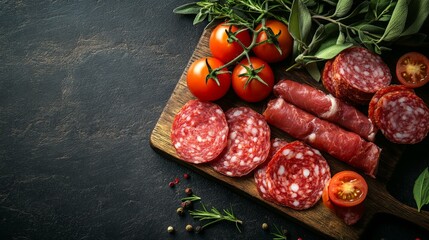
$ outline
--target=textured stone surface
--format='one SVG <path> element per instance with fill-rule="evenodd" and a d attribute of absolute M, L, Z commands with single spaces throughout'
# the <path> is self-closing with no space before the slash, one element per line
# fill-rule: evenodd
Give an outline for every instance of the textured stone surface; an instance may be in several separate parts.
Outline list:
<path fill-rule="evenodd" d="M 189 1 L 182 0 L 148 1 L 9 1 L 1 0 L 0 8 L 0 239 L 272 239 L 271 235 L 260 228 L 263 222 L 289 229 L 291 239 L 321 239 L 318 235 L 258 204 L 155 153 L 149 144 L 149 136 L 162 110 L 190 57 L 205 25 L 192 26 L 192 17 L 174 15 L 172 9 Z M 186 224 L 199 225 L 188 215 L 180 217 L 175 213 L 186 187 L 191 187 L 208 207 L 231 208 L 245 222 L 240 234 L 233 224 L 220 223 L 209 228 L 202 234 L 193 234 L 185 231 Z M 167 186 L 177 176 L 181 181 L 174 189 Z M 170 224 L 177 229 L 173 236 L 166 232 Z M 192 176 L 188 181 L 181 176 L 186 172 Z"/>

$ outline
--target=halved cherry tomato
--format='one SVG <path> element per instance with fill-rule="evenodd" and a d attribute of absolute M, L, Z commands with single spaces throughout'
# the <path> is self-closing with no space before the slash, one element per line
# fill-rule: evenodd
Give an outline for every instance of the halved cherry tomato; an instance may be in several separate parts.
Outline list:
<path fill-rule="evenodd" d="M 330 201 L 336 206 L 345 207 L 350 207 L 355 206 L 363 202 L 366 197 L 368 190 L 368 186 L 364 178 L 359 174 L 353 171 L 342 171 L 335 174 L 330 181 L 328 189 L 328 193 Z"/>
<path fill-rule="evenodd" d="M 221 69 L 223 73 L 217 74 L 218 82 L 212 78 L 206 79 L 209 73 L 209 69 L 207 63 L 211 68 L 213 70 L 220 67 L 224 65 L 224 63 L 218 59 L 210 57 L 205 58 L 201 58 L 193 62 L 190 66 L 187 72 L 187 85 L 190 91 L 194 96 L 203 101 L 214 101 L 219 99 L 225 95 L 229 89 L 231 84 L 231 73 L 225 68 Z"/>
<path fill-rule="evenodd" d="M 266 20 L 265 26 L 271 29 L 274 35 L 280 34 L 277 38 L 278 44 L 281 50 L 281 54 L 276 47 L 274 43 L 270 42 L 269 41 L 258 45 L 252 48 L 255 55 L 268 63 L 272 63 L 281 61 L 287 58 L 291 54 L 293 46 L 293 39 L 288 30 L 287 25 L 277 20 Z M 268 40 L 267 32 L 263 31 L 258 34 L 256 41 L 258 43 Z M 262 23 L 256 27 L 256 30 L 262 28 Z"/>
<path fill-rule="evenodd" d="M 262 100 L 266 98 L 271 92 L 273 88 L 274 82 L 274 74 L 271 68 L 268 63 L 258 58 L 254 57 L 250 57 L 250 63 L 247 58 L 246 58 L 236 65 L 232 73 L 232 86 L 236 94 L 242 99 L 249 102 L 257 102 Z"/>
<path fill-rule="evenodd" d="M 251 38 L 248 30 L 239 29 L 238 27 L 233 25 L 229 25 L 225 23 L 221 23 L 215 27 L 211 33 L 209 41 L 209 47 L 211 52 L 214 57 L 219 59 L 224 62 L 227 63 L 231 61 L 243 52 L 243 46 L 236 41 L 229 37 L 226 31 L 232 33 L 236 33 L 235 37 L 247 48 L 251 42 Z M 237 31 L 241 31 L 237 33 Z"/>
<path fill-rule="evenodd" d="M 422 86 L 429 82 L 429 59 L 424 55 L 417 52 L 409 52 L 400 57 L 396 65 L 396 75 L 400 83 L 408 87 L 413 88 L 421 87 Z"/>

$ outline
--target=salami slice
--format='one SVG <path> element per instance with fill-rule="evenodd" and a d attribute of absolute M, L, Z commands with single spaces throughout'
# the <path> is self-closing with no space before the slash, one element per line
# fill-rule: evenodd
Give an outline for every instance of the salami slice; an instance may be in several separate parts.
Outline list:
<path fill-rule="evenodd" d="M 270 128 L 262 115 L 247 107 L 236 107 L 228 110 L 225 114 L 230 131 L 229 130 L 228 142 L 224 152 L 215 161 L 211 162 L 211 166 L 218 172 L 227 176 L 236 177 L 246 175 L 263 163 L 267 158 L 270 148 Z"/>
<path fill-rule="evenodd" d="M 324 67 L 322 74 L 322 78 L 321 76 L 323 86 L 327 89 L 326 90 L 334 96 L 338 97 L 337 92 L 337 85 L 335 81 L 333 80 L 332 71 L 332 66 L 333 60 L 327 60 Z"/>
<path fill-rule="evenodd" d="M 191 100 L 186 103 L 176 115 L 173 122 L 171 132 L 171 141 L 179 157 L 184 161 L 197 164 L 211 161 L 218 157 L 227 144 L 228 127 L 224 112 L 222 110 L 218 105 L 210 102 L 204 102 L 197 100 Z"/>
<path fill-rule="evenodd" d="M 423 140 L 427 135 L 429 131 L 429 110 L 423 100 L 414 93 L 409 91 L 397 91 L 388 93 L 382 96 L 379 101 L 378 101 L 374 111 L 374 118 L 376 123 L 385 137 L 392 142 L 400 144 L 414 144 Z"/>
<path fill-rule="evenodd" d="M 375 122 L 374 115 L 374 111 L 377 104 L 377 103 L 382 96 L 388 93 L 398 91 L 407 91 L 414 92 L 413 90 L 403 85 L 391 85 L 378 90 L 373 96 L 369 104 L 368 111 L 368 116 L 374 124 Z"/>
<path fill-rule="evenodd" d="M 370 141 L 373 141 L 377 130 L 369 118 L 354 107 L 333 96 L 315 88 L 309 85 L 303 84 L 289 80 L 283 80 L 274 85 L 274 93 L 275 95 L 284 99 L 288 102 L 318 117 L 334 123 L 348 130 L 356 133 L 362 137 Z"/>
<path fill-rule="evenodd" d="M 359 47 L 353 47 L 345 50 L 338 54 L 332 64 L 332 70 L 333 81 L 337 81 L 338 88 L 336 96 L 340 98 L 345 98 L 346 101 L 350 101 L 359 104 L 365 104 L 369 102 L 373 94 L 378 90 L 386 86 L 390 85 L 392 78 L 388 67 L 379 56 L 369 51 L 365 48 Z"/>
<path fill-rule="evenodd" d="M 270 100 L 263 114 L 268 123 L 280 129 L 294 137 L 307 143 L 313 147 L 326 152 L 339 160 L 364 171 L 368 175 L 375 177 L 375 173 L 377 168 L 381 149 L 376 146 L 373 142 L 368 142 L 355 133 L 347 131 L 330 122 L 323 120 L 288 103 L 281 98 Z"/>
<path fill-rule="evenodd" d="M 266 171 L 268 163 L 269 163 L 276 152 L 282 147 L 288 143 L 286 140 L 279 138 L 275 138 L 271 140 L 271 147 L 266 161 L 259 167 L 255 170 L 254 174 L 254 178 L 257 189 L 259 193 L 262 198 L 269 201 L 273 201 L 273 199 L 269 193 L 268 190 L 268 183 L 266 177 Z"/>
<path fill-rule="evenodd" d="M 323 190 L 330 178 L 330 170 L 326 161 L 318 150 L 312 148 L 300 141 L 296 141 L 287 144 L 277 151 L 272 160 L 269 162 L 266 174 L 268 184 L 268 191 L 276 203 L 298 210 L 307 209 L 315 205 L 322 195 Z"/>

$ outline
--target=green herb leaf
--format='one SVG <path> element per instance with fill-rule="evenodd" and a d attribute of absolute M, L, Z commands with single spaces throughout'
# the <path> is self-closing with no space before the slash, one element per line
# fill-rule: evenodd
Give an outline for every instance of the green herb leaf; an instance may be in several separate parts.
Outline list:
<path fill-rule="evenodd" d="M 418 32 L 425 21 L 429 14 L 429 0 L 412 0 L 409 4 L 409 10 L 407 22 L 412 22 L 406 28 L 406 30 L 400 35 L 403 36 L 414 34 Z"/>
<path fill-rule="evenodd" d="M 317 58 L 321 59 L 325 59 L 325 60 L 334 58 L 337 55 L 342 51 L 352 46 L 354 44 L 350 43 L 343 43 L 345 44 L 340 44 L 332 45 L 326 48 L 321 49 L 313 55 Z"/>
<path fill-rule="evenodd" d="M 378 42 L 381 42 L 382 40 L 387 41 L 392 41 L 396 39 L 401 35 L 405 25 L 408 13 L 408 7 L 407 0 L 398 0 L 398 1 L 394 9 L 390 20 L 382 37 Z"/>
<path fill-rule="evenodd" d="M 200 11 L 201 7 L 199 7 L 197 3 L 193 2 L 195 3 L 188 3 L 180 6 L 174 9 L 173 8 L 173 13 L 180 14 L 198 14 Z"/>
<path fill-rule="evenodd" d="M 306 39 L 311 29 L 311 15 L 308 9 L 302 1 L 303 0 L 294 0 L 292 4 L 291 12 L 289 20 L 289 31 L 293 38 L 305 46 Z"/>
<path fill-rule="evenodd" d="M 413 189 L 413 193 L 415 201 L 416 202 L 419 213 L 423 205 L 429 204 L 429 170 L 427 167 L 419 176 L 416 180 Z"/>
<path fill-rule="evenodd" d="M 353 1 L 351 0 L 339 0 L 336 6 L 335 13 L 332 15 L 338 17 L 342 17 L 346 15 L 349 12 L 353 5 Z"/>
<path fill-rule="evenodd" d="M 321 77 L 321 74 L 316 62 L 313 62 L 306 64 L 305 67 L 307 71 L 314 80 L 319 81 L 320 81 Z"/>

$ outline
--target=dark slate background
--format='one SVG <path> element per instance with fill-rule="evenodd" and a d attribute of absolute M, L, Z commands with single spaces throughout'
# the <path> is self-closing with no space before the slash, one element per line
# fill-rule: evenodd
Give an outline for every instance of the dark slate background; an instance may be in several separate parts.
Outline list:
<path fill-rule="evenodd" d="M 149 145 L 150 134 L 191 55 L 204 28 L 204 24 L 192 26 L 193 16 L 181 16 L 171 13 L 174 8 L 190 1 L 182 0 L 144 1 L 14 1 L 0 0 L 0 239 L 272 239 L 271 235 L 260 228 L 263 222 L 289 230 L 289 239 L 321 239 L 322 237 L 294 221 L 276 213 L 260 204 L 157 154 Z M 221 223 L 208 228 L 201 235 L 184 231 L 185 224 L 199 225 L 188 215 L 180 217 L 175 213 L 186 187 L 191 187 L 207 206 L 213 206 L 220 209 L 232 207 L 234 211 L 244 222 L 240 234 L 233 224 Z M 364 239 L 405 239 L 423 238 L 427 232 L 388 216 L 380 215 L 373 221 Z M 413 206 L 413 200 L 409 190 L 418 172 L 410 167 L 408 178 L 397 177 L 391 188 L 406 190 L 395 193 L 398 198 Z M 416 165 L 418 170 L 427 165 L 427 155 L 425 150 L 414 157 L 423 159 Z M 177 177 L 181 180 L 175 188 L 168 187 L 168 183 Z M 177 229 L 174 235 L 168 234 L 166 229 L 170 224 Z M 190 174 L 190 180 L 182 179 L 185 172 Z M 396 176 L 405 175 L 401 170 Z"/>

